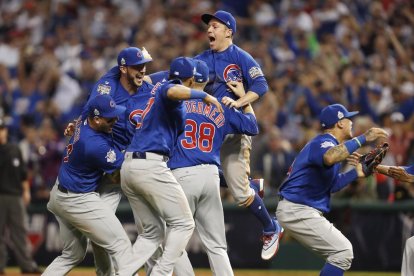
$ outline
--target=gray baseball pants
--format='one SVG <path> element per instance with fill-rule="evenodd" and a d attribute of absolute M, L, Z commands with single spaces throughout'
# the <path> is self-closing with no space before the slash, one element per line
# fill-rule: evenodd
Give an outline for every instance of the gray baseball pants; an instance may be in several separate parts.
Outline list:
<path fill-rule="evenodd" d="M 325 258 L 328 263 L 347 271 L 351 265 L 353 257 L 353 252 L 352 245 L 348 239 L 324 217 L 322 213 L 316 209 L 308 206 L 291 202 L 285 199 L 279 201 L 279 202 L 276 212 L 276 216 L 280 224 L 299 242 L 313 251 Z"/>
<path fill-rule="evenodd" d="M 136 255 L 133 254 L 131 243 L 121 224 L 113 212 L 107 204 L 103 202 L 98 193 L 94 192 L 81 194 L 68 192 L 66 193 L 62 192 L 57 189 L 57 183 L 52 189 L 48 205 L 48 209 L 55 214 L 60 226 L 60 235 L 63 242 L 63 248 L 62 255 L 58 256 L 47 268 L 42 275 L 58 276 L 65 275 L 74 267 L 83 260 L 86 253 L 88 239 L 108 251 L 114 263 L 115 271 L 115 275 L 130 276 L 136 272 L 140 267 L 135 261 Z"/>
<path fill-rule="evenodd" d="M 227 246 L 225 234 L 224 216 L 220 193 L 220 183 L 218 169 L 216 165 L 200 165 L 198 166 L 187 167 L 173 170 L 173 174 L 182 187 L 186 196 L 195 221 L 196 229 L 198 233 L 209 258 L 210 267 L 214 275 L 221 276 L 234 276 L 233 272 L 227 252 Z"/>
<path fill-rule="evenodd" d="M 414 237 L 410 237 L 412 238 L 407 239 L 405 245 L 403 255 L 401 272 L 401 276 L 410 276 L 414 275 Z"/>
<path fill-rule="evenodd" d="M 254 198 L 255 192 L 249 185 L 250 167 L 250 154 L 252 141 L 250 136 L 239 134 L 231 134 L 226 136 L 226 137 L 221 148 L 220 156 L 221 160 L 221 165 L 229 189 L 236 202 L 241 205 L 246 207 L 250 205 Z"/>
<path fill-rule="evenodd" d="M 148 159 L 132 159 L 132 153 L 127 152 L 121 170 L 121 186 L 124 193 L 128 198 L 136 220 L 141 222 L 143 229 L 143 233 L 139 235 L 134 245 L 134 251 L 139 256 L 136 260 L 141 266 L 151 257 L 165 239 L 164 251 L 151 273 L 152 276 L 163 276 L 172 275 L 174 266 L 177 261 L 182 255 L 194 229 L 194 220 L 183 190 L 174 177 L 170 169 L 168 168 L 163 156 L 153 153 L 146 153 Z M 168 231 L 164 228 L 167 224 Z"/>

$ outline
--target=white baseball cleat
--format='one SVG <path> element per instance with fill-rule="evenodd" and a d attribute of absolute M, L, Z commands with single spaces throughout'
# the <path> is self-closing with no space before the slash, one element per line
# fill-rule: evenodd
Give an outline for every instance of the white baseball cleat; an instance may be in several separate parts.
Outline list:
<path fill-rule="evenodd" d="M 284 231 L 283 227 L 279 225 L 279 224 L 276 219 L 275 221 L 274 219 L 275 226 L 276 224 L 277 231 L 272 233 L 264 233 L 262 236 L 263 246 L 262 250 L 261 257 L 264 260 L 269 260 L 274 257 L 277 253 L 278 252 L 280 239 L 282 238 Z"/>

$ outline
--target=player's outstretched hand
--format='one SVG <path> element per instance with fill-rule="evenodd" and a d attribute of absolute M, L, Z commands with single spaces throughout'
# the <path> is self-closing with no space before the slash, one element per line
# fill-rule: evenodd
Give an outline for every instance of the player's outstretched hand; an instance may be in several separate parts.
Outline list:
<path fill-rule="evenodd" d="M 403 182 L 410 183 L 414 183 L 414 175 L 408 174 L 404 168 L 396 166 L 391 166 L 388 171 L 389 176 Z"/>
<path fill-rule="evenodd" d="M 207 95 L 204 99 L 203 101 L 207 104 L 209 105 L 212 104 L 217 108 L 220 113 L 224 112 L 223 108 L 219 101 L 214 97 L 210 95 Z"/>
<path fill-rule="evenodd" d="M 73 123 L 69 123 L 65 129 L 64 132 L 64 136 L 65 136 L 69 137 L 73 135 L 75 130 L 75 124 Z"/>
<path fill-rule="evenodd" d="M 352 154 L 348 156 L 346 160 L 347 160 L 348 164 L 354 167 L 356 167 L 359 162 L 359 158 L 363 155 L 357 152 L 353 152 Z"/>
<path fill-rule="evenodd" d="M 230 81 L 226 83 L 227 86 L 236 96 L 240 98 L 244 96 L 246 93 L 242 82 L 234 81 Z"/>
<path fill-rule="evenodd" d="M 389 135 L 384 129 L 380 128 L 371 128 L 364 133 L 367 142 L 371 142 L 376 140 L 385 140 L 387 139 Z M 378 141 L 380 142 L 382 141 Z"/>

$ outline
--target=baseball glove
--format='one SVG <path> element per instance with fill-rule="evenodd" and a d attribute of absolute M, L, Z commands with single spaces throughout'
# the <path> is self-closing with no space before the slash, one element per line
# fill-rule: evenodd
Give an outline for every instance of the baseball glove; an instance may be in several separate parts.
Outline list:
<path fill-rule="evenodd" d="M 376 167 L 381 163 L 385 156 L 389 148 L 388 142 L 387 144 L 386 142 L 380 145 L 379 145 L 372 150 L 368 153 L 361 156 L 359 160 L 362 166 L 362 170 L 365 175 L 366 176 L 371 175 Z"/>

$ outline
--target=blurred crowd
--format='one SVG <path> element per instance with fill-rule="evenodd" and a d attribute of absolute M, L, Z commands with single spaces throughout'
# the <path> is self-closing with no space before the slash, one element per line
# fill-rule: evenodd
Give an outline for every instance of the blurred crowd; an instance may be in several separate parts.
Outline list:
<path fill-rule="evenodd" d="M 408 0 L 238 0 L 43 0 L 2 0 L 0 4 L 0 115 L 7 119 L 12 140 L 19 143 L 29 166 L 33 201 L 47 201 L 49 188 L 54 184 L 66 142 L 63 133 L 64 127 L 78 115 L 95 81 L 107 70 L 116 64 L 116 56 L 121 49 L 127 46 L 145 47 L 155 59 L 146 70 L 150 73 L 167 69 L 171 60 L 178 56 L 193 56 L 209 47 L 200 15 L 222 9 L 229 11 L 237 18 L 236 44 L 251 54 L 261 65 L 269 84 L 269 91 L 254 107 L 260 126 L 261 133 L 254 138 L 251 160 L 252 176 L 265 178 L 267 196 L 274 197 L 296 155 L 308 140 L 320 132 L 318 114 L 325 105 L 340 102 L 350 110 L 359 110 L 361 115 L 354 120 L 354 134 L 358 135 L 374 125 L 384 127 L 391 133 L 390 140 L 391 149 L 384 162 L 388 165 L 406 165 L 414 163 L 414 134 L 413 130 L 414 92 L 414 3 Z M 414 190 L 404 183 L 398 183 L 382 175 L 374 175 L 363 180 L 353 183 L 337 196 L 359 200 L 382 200 L 391 202 L 414 197 Z"/>

